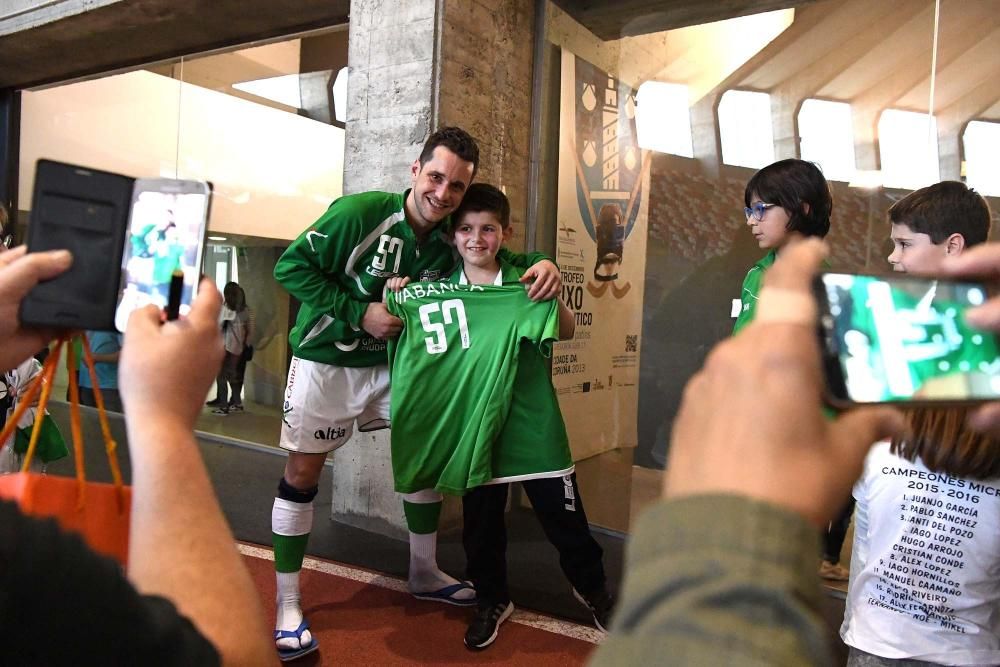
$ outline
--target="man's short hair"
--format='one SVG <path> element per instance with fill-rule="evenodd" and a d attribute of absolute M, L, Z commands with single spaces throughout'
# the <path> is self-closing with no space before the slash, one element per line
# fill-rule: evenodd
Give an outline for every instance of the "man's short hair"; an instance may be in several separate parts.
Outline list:
<path fill-rule="evenodd" d="M 786 229 L 808 236 L 825 237 L 829 230 L 833 201 L 829 186 L 821 171 L 814 163 L 798 159 L 791 158 L 775 162 L 759 170 L 751 177 L 745 189 L 745 205 L 749 208 L 753 195 L 759 197 L 762 202 L 779 205 L 788 212 L 790 218 Z M 803 204 L 808 204 L 808 213 L 804 209 Z"/>
<path fill-rule="evenodd" d="M 479 159 L 479 148 L 475 139 L 464 130 L 458 127 L 451 126 L 442 128 L 431 134 L 426 141 L 419 156 L 419 162 L 422 168 L 433 157 L 433 150 L 440 145 L 447 148 L 461 159 L 473 163 L 473 174 L 478 169 Z"/>
<path fill-rule="evenodd" d="M 991 216 L 987 201 L 964 183 L 957 181 L 943 181 L 914 191 L 893 204 L 887 212 L 892 223 L 906 225 L 912 232 L 927 234 L 934 244 L 939 244 L 955 233 L 962 234 L 967 248 L 987 241 L 990 232 Z"/>
<path fill-rule="evenodd" d="M 503 192 L 494 186 L 486 183 L 472 183 L 467 190 L 459 206 L 452 215 L 452 225 L 459 223 L 467 213 L 484 212 L 495 214 L 503 229 L 507 229 L 510 222 L 510 209 L 509 200 Z"/>

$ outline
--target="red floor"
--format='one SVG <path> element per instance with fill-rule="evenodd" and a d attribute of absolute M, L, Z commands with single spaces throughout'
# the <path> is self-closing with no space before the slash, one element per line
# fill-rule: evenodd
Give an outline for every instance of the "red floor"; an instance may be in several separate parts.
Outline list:
<path fill-rule="evenodd" d="M 291 664 L 306 667 L 317 665 L 368 665 L 485 664 L 528 665 L 535 667 L 583 665 L 594 647 L 593 643 L 510 621 L 504 623 L 495 644 L 481 652 L 471 652 L 464 647 L 462 640 L 472 610 L 438 603 L 419 601 L 405 593 L 314 570 L 304 569 L 301 581 L 305 614 L 320 645 L 318 651 Z M 261 593 L 269 623 L 273 628 L 275 585 L 272 561 L 245 555 L 245 561 Z"/>

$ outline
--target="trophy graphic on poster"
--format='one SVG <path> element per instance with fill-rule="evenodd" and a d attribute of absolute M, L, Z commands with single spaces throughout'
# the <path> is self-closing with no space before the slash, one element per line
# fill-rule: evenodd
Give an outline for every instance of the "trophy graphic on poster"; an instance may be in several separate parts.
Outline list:
<path fill-rule="evenodd" d="M 597 248 L 592 279 L 587 282 L 586 289 L 594 298 L 602 298 L 609 290 L 616 300 L 622 298 L 631 290 L 631 283 L 619 279 L 627 239 L 635 225 L 642 193 L 642 185 L 650 166 L 650 153 L 643 156 L 637 141 L 635 122 L 635 94 L 633 90 L 584 61 L 577 60 L 576 107 L 576 140 L 572 150 L 576 174 L 576 195 L 583 224 Z"/>

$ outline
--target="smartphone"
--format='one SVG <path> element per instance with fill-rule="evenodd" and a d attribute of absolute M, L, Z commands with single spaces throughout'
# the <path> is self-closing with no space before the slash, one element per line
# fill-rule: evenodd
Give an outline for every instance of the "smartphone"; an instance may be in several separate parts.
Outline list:
<path fill-rule="evenodd" d="M 819 330 L 829 402 L 836 406 L 893 402 L 920 404 L 965 404 L 1000 399 L 1000 346 L 994 334 L 974 329 L 965 323 L 964 311 L 987 301 L 989 293 L 985 284 L 929 279 L 902 275 L 882 276 L 824 272 L 816 279 L 815 290 L 820 309 Z"/>
<path fill-rule="evenodd" d="M 119 174 L 43 159 L 36 164 L 33 198 L 26 241 L 29 253 L 66 248 L 73 253 L 74 261 L 70 269 L 56 278 L 40 283 L 22 300 L 19 317 L 23 325 L 75 329 L 113 330 L 113 318 L 118 296 L 123 237 L 128 222 L 134 179 Z"/>
<path fill-rule="evenodd" d="M 114 324 L 118 331 L 124 332 L 130 314 L 135 310 L 150 304 L 166 309 L 171 305 L 180 316 L 187 313 L 198 287 L 211 202 L 211 185 L 203 181 L 162 179 L 136 179 L 132 195 L 131 210 L 121 258 L 121 291 L 114 317 Z M 175 298 L 179 295 L 179 303 L 171 304 L 172 285 Z"/>

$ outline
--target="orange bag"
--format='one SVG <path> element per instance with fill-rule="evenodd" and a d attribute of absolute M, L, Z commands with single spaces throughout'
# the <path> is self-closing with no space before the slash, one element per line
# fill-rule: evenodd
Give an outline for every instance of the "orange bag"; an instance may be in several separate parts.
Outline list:
<path fill-rule="evenodd" d="M 79 334 L 82 340 L 86 365 L 91 378 L 107 455 L 113 479 L 113 484 L 89 482 L 85 480 L 82 438 L 79 409 L 79 390 L 76 375 L 70 374 L 70 418 L 77 478 L 64 477 L 28 472 L 40 434 L 41 419 L 36 420 L 22 468 L 20 473 L 0 475 L 0 498 L 15 501 L 23 513 L 31 516 L 55 518 L 63 529 L 78 533 L 92 549 L 115 559 L 123 565 L 127 562 L 131 496 L 131 489 L 123 484 L 116 454 L 117 446 L 111 435 L 88 341 L 84 334 Z M 61 351 L 71 336 L 61 338 L 45 362 L 42 370 L 27 389 L 17 408 L 0 433 L 0 442 L 5 442 L 12 433 L 21 416 L 41 389 L 37 412 L 44 414 Z"/>

